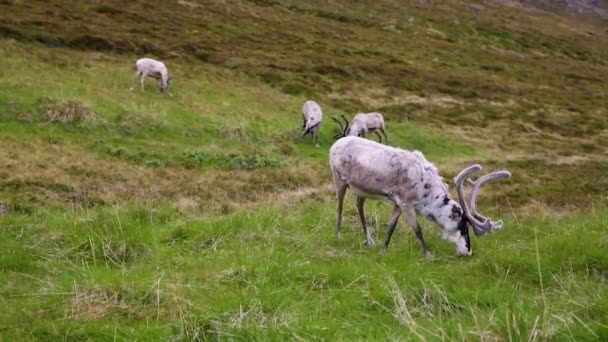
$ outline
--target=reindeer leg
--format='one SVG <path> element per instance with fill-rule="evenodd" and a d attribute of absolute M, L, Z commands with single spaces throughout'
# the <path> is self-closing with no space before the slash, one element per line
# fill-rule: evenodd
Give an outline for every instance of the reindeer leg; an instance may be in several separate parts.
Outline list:
<path fill-rule="evenodd" d="M 378 131 L 374 131 L 374 132 L 378 137 L 378 142 L 381 143 L 382 141 L 382 137 Z"/>
<path fill-rule="evenodd" d="M 131 85 L 130 91 L 133 91 L 135 87 L 137 80 L 140 75 L 139 71 L 136 72 Z"/>
<path fill-rule="evenodd" d="M 391 215 L 391 219 L 389 222 L 387 233 L 382 250 L 381 249 L 382 254 L 386 254 L 388 246 L 389 243 L 395 229 L 398 222 L 398 220 L 401 214 L 401 209 L 396 204 Z"/>
<path fill-rule="evenodd" d="M 315 146 L 318 148 L 319 146 L 319 134 L 320 126 L 316 126 L 318 127 L 315 127 L 313 134 Z"/>
<path fill-rule="evenodd" d="M 141 81 L 140 79 L 141 87 L 141 91 L 144 92 L 144 86 L 146 77 L 147 79 L 148 74 L 147 72 L 143 72 L 141 75 Z"/>
<path fill-rule="evenodd" d="M 384 136 L 385 144 L 388 145 L 388 141 L 387 136 L 385 132 L 384 128 L 381 128 L 380 130 Z"/>
<path fill-rule="evenodd" d="M 407 217 L 408 223 L 412 226 L 414 233 L 415 231 L 416 236 L 420 243 L 424 254 L 427 257 L 432 257 L 432 255 L 427 246 L 425 242 L 423 237 L 423 233 L 419 224 L 416 218 L 415 208 L 411 207 L 407 209 Z"/>
<path fill-rule="evenodd" d="M 337 237 L 341 239 L 341 229 L 342 217 L 343 205 L 345 194 L 347 189 L 347 185 L 343 184 L 338 186 L 336 192 L 337 190 L 337 198 L 338 202 L 337 209 Z"/>
<path fill-rule="evenodd" d="M 302 138 L 309 134 L 310 132 L 311 131 L 306 131 L 306 118 L 304 118 L 302 128 Z"/>
<path fill-rule="evenodd" d="M 358 196 L 357 199 L 357 208 L 362 225 L 366 240 L 365 244 L 369 246 L 374 246 L 375 244 L 368 229 L 365 217 L 364 209 L 364 205 L 365 199 L 366 198 Z"/>

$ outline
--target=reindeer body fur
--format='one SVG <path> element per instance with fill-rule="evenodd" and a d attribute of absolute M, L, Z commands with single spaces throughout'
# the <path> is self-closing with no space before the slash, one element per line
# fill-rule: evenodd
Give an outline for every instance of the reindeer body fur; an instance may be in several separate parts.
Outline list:
<path fill-rule="evenodd" d="M 385 125 L 383 116 L 381 113 L 373 112 L 371 113 L 359 113 L 355 116 L 351 122 L 350 127 L 346 132 L 346 136 L 354 136 L 365 137 L 368 132 L 375 132 L 378 136 L 380 141 L 383 139 L 379 132 L 383 134 L 385 139 L 385 143 L 387 143 L 387 139 L 385 131 Z"/>
<path fill-rule="evenodd" d="M 368 140 L 353 136 L 340 139 L 330 148 L 330 163 L 338 200 L 338 219 L 337 234 L 341 236 L 341 221 L 342 205 L 346 189 L 350 188 L 357 196 L 357 206 L 368 245 L 374 244 L 366 225 L 363 209 L 363 204 L 366 198 L 380 199 L 392 202 L 394 206 L 393 213 L 383 248 L 385 252 L 400 215 L 403 211 L 407 214 L 407 218 L 420 242 L 424 253 L 430 255 L 423 238 L 422 232 L 416 218 L 416 210 L 444 229 L 444 238 L 455 243 L 459 254 L 470 255 L 470 244 L 467 231 L 466 238 L 460 235 L 463 229 L 461 221 L 462 210 L 459 204 L 450 197 L 447 186 L 439 175 L 436 167 L 426 159 L 420 151 L 412 152 L 384 145 Z"/>
<path fill-rule="evenodd" d="M 303 121 L 303 131 L 302 136 L 305 136 L 309 134 L 313 134 L 313 139 L 316 147 L 319 147 L 319 136 L 320 126 L 323 116 L 321 108 L 315 101 L 308 100 L 304 104 L 302 109 Z"/>
<path fill-rule="evenodd" d="M 168 89 L 170 78 L 169 73 L 167 68 L 163 62 L 149 58 L 141 58 L 136 61 L 136 66 L 137 70 L 131 87 L 131 91 L 133 91 L 137 78 L 140 78 L 141 90 L 144 91 L 144 85 L 146 77 L 152 77 L 158 81 L 158 86 L 160 91 L 168 90 L 169 95 L 172 96 L 172 92 Z"/>

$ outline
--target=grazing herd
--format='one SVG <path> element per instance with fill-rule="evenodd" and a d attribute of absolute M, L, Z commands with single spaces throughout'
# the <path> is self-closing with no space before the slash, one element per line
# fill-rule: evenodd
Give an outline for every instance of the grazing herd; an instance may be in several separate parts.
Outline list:
<path fill-rule="evenodd" d="M 430 163 L 420 151 L 410 151 L 381 144 L 383 136 L 384 143 L 388 144 L 385 122 L 382 114 L 375 112 L 370 113 L 359 113 L 350 121 L 342 114 L 341 120 L 331 117 L 339 126 L 340 132 L 333 137 L 338 140 L 330 147 L 329 158 L 337 199 L 337 237 L 341 238 L 342 214 L 345 195 L 348 188 L 357 196 L 356 204 L 365 238 L 365 244 L 371 246 L 375 244 L 367 225 L 364 209 L 365 200 L 369 198 L 390 201 L 394 206 L 381 252 L 386 253 L 390 241 L 401 214 L 405 213 L 407 221 L 412 227 L 425 256 L 431 256 L 416 216 L 416 211 L 443 229 L 443 238 L 455 245 L 457 254 L 463 256 L 469 256 L 473 253 L 468 230 L 471 225 L 476 237 L 502 228 L 503 222 L 491 220 L 476 212 L 476 201 L 481 185 L 490 180 L 510 178 L 511 174 L 507 171 L 498 171 L 482 176 L 476 181 L 468 180 L 472 185 L 471 195 L 467 198 L 464 193 L 463 184 L 467 177 L 482 170 L 480 165 L 473 165 L 466 168 L 454 179 L 456 185 L 458 200 L 452 200 L 447 186 L 434 164 Z M 142 92 L 146 77 L 152 77 L 158 80 L 158 87 L 161 92 L 167 91 L 172 96 L 169 86 L 170 77 L 167 68 L 162 62 L 143 57 L 136 62 L 137 71 L 130 90 L 134 90 L 135 81 L 140 78 Z M 316 102 L 309 100 L 304 103 L 302 110 L 302 137 L 312 135 L 314 145 L 319 148 L 319 136 L 323 115 L 321 107 Z M 372 132 L 378 136 L 379 143 L 364 138 Z"/>

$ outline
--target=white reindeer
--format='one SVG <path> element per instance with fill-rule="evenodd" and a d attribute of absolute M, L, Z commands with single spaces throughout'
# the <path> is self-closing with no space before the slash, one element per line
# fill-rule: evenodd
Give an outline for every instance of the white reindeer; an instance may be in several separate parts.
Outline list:
<path fill-rule="evenodd" d="M 320 106 L 314 101 L 309 100 L 304 103 L 302 110 L 303 120 L 302 133 L 302 137 L 303 137 L 309 134 L 313 134 L 313 140 L 316 147 L 319 147 L 319 136 L 320 126 L 322 119 L 322 111 Z"/>
<path fill-rule="evenodd" d="M 149 58 L 142 58 L 137 60 L 136 65 L 137 70 L 131 86 L 130 90 L 133 91 L 138 77 L 141 77 L 140 81 L 141 85 L 141 90 L 144 91 L 144 85 L 146 77 L 152 77 L 158 81 L 158 85 L 160 92 L 167 90 L 170 96 L 173 96 L 169 88 L 169 85 L 171 78 L 169 75 L 167 68 L 163 62 L 159 61 Z"/>
<path fill-rule="evenodd" d="M 475 234 L 479 236 L 501 228 L 503 221 L 494 222 L 477 213 L 475 203 L 480 186 L 488 180 L 511 177 L 508 171 L 495 172 L 479 178 L 473 185 L 470 202 L 466 202 L 461 183 L 469 175 L 482 169 L 479 165 L 473 165 L 463 170 L 455 179 L 458 195 L 458 202 L 451 199 L 447 186 L 439 175 L 436 167 L 425 159 L 422 153 L 418 151 L 413 152 L 391 147 L 357 137 L 345 137 L 334 143 L 330 150 L 329 158 L 337 195 L 337 235 L 341 238 L 341 223 L 344 197 L 348 187 L 357 195 L 357 208 L 365 236 L 367 245 L 375 245 L 367 226 L 363 207 L 366 198 L 382 199 L 393 203 L 394 207 L 382 250 L 385 253 L 400 216 L 404 212 L 417 237 L 426 256 L 432 255 L 424 242 L 422 230 L 416 219 L 416 211 L 444 229 L 443 238 L 455 244 L 458 255 L 471 255 L 472 251 L 469 236 L 469 223 L 473 226 Z"/>
<path fill-rule="evenodd" d="M 332 119 L 340 125 L 340 133 L 333 137 L 335 138 L 349 136 L 365 137 L 368 132 L 374 132 L 378 137 L 380 142 L 382 141 L 382 137 L 379 132 L 380 132 L 384 135 L 385 145 L 388 141 L 385 131 L 385 125 L 383 115 L 377 112 L 372 112 L 370 113 L 359 113 L 354 117 L 349 126 L 348 120 L 342 114 L 342 118 L 345 122 L 344 126 L 335 118 Z"/>

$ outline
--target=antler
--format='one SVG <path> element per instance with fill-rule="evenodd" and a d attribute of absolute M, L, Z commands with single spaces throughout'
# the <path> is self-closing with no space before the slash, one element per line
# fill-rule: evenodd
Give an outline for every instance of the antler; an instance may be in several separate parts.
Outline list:
<path fill-rule="evenodd" d="M 470 174 L 478 172 L 481 170 L 481 165 L 476 164 L 464 169 L 455 177 L 454 181 L 456 185 L 456 188 L 460 204 L 463 210 L 465 217 L 472 223 L 474 227 L 478 225 L 485 225 L 471 215 L 466 200 L 462 186 L 465 177 L 469 176 Z M 477 230 L 475 230 L 475 231 L 477 235 Z"/>
<path fill-rule="evenodd" d="M 501 220 L 495 222 L 483 216 L 476 211 L 476 199 L 481 185 L 490 180 L 497 179 L 505 179 L 511 177 L 511 173 L 507 171 L 499 171 L 488 174 L 481 177 L 476 181 L 468 180 L 473 185 L 473 189 L 471 193 L 470 206 L 468 205 L 463 189 L 463 182 L 466 177 L 481 170 L 481 166 L 477 164 L 467 167 L 454 179 L 460 203 L 467 218 L 472 225 L 476 236 L 480 236 L 502 228 L 503 221 Z"/>
<path fill-rule="evenodd" d="M 511 177 L 511 173 L 503 170 L 504 171 L 499 171 L 487 174 L 479 178 L 475 181 L 468 179 L 469 183 L 472 184 L 473 188 L 471 193 L 470 204 L 470 209 L 473 215 L 479 218 L 482 217 L 476 210 L 476 201 L 479 190 L 482 184 L 490 180 L 497 179 L 507 179 Z M 502 225 L 502 220 L 499 221 Z"/>
<path fill-rule="evenodd" d="M 334 120 L 340 127 L 340 132 L 333 136 L 334 140 L 335 139 L 342 137 L 343 135 L 344 128 L 342 122 L 337 119 L 337 118 L 332 116 L 332 120 Z"/>
<path fill-rule="evenodd" d="M 344 123 L 344 125 L 336 118 L 332 116 L 332 119 L 340 126 L 340 130 L 341 132 L 333 136 L 334 139 L 345 137 L 348 129 L 349 124 L 348 119 L 343 115 L 345 114 L 341 114 L 341 118 L 343 119 Z"/>
<path fill-rule="evenodd" d="M 346 133 L 349 127 L 349 122 L 347 118 L 346 118 L 344 114 L 341 114 L 341 117 L 344 121 L 345 125 L 342 136 L 346 136 Z"/>

